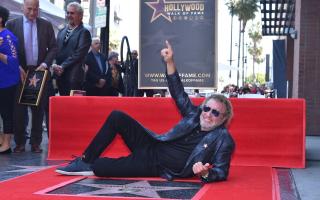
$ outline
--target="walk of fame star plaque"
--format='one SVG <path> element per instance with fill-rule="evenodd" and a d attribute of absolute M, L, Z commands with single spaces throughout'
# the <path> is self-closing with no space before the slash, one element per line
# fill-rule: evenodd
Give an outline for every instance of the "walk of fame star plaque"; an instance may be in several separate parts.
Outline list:
<path fill-rule="evenodd" d="M 48 71 L 46 70 L 44 71 L 28 71 L 26 77 L 26 78 L 23 84 L 19 99 L 19 104 L 22 104 L 34 106 L 38 106 L 42 95 L 46 80 Z"/>

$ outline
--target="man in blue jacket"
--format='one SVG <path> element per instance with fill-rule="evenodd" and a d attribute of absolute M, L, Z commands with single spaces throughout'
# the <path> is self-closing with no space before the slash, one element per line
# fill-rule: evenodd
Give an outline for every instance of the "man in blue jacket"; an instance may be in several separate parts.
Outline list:
<path fill-rule="evenodd" d="M 113 111 L 95 137 L 84 152 L 81 158 L 76 159 L 66 166 L 57 168 L 56 172 L 66 175 L 94 175 L 104 177 L 127 177 L 160 176 L 168 180 L 172 180 L 176 177 L 191 177 L 195 175 L 199 176 L 200 180 L 205 183 L 210 182 L 226 180 L 229 172 L 231 157 L 235 147 L 235 144 L 226 127 L 232 117 L 232 107 L 230 102 L 222 95 L 213 95 L 205 99 L 201 106 L 194 106 L 185 92 L 173 59 L 173 51 L 171 45 L 166 40 L 166 47 L 160 52 L 166 65 L 166 73 L 169 90 L 183 118 L 179 123 L 165 134 L 161 135 L 156 134 L 145 128 L 135 120 L 123 112 L 117 111 Z M 128 156 L 119 158 L 99 158 L 100 155 L 112 141 L 118 132 L 122 137 L 132 153 Z"/>
<path fill-rule="evenodd" d="M 107 59 L 100 51 L 101 46 L 100 39 L 101 38 L 95 37 L 93 38 L 92 39 L 91 49 L 89 52 L 86 57 L 85 63 L 88 67 L 88 71 L 86 72 L 86 76 L 84 84 L 84 88 L 87 96 L 109 96 L 110 94 L 112 77 L 111 72 L 111 70 L 106 63 Z"/>

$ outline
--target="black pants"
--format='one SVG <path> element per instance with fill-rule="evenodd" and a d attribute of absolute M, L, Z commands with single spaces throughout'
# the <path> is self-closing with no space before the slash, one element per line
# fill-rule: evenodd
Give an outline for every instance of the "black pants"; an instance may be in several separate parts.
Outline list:
<path fill-rule="evenodd" d="M 57 83 L 60 96 L 69 96 L 71 90 L 81 90 L 83 89 L 84 75 L 84 71 L 82 67 L 82 65 L 76 64 L 71 68 L 72 67 L 64 69 L 64 71 L 61 76 L 57 77 L 56 78 Z"/>
<path fill-rule="evenodd" d="M 2 118 L 3 122 L 3 133 L 8 134 L 13 134 L 13 122 L 14 118 L 13 114 L 14 108 L 15 96 L 17 85 L 16 85 L 5 88 L 0 88 L 0 114 Z"/>
<path fill-rule="evenodd" d="M 47 81 L 47 95 L 46 97 L 47 99 L 44 106 L 45 124 L 46 122 L 47 134 L 49 138 L 49 132 L 50 134 L 49 127 L 49 109 L 50 97 L 55 96 L 55 91 L 53 86 L 53 82 L 51 78 Z"/>
<path fill-rule="evenodd" d="M 118 111 L 113 111 L 101 128 L 84 153 L 84 161 L 94 164 L 92 166 L 95 175 L 105 177 L 113 176 L 116 177 L 159 176 L 157 159 L 153 149 L 156 141 L 150 136 L 142 125 L 125 113 Z M 129 156 L 118 158 L 98 158 L 104 150 L 105 150 L 115 137 L 118 132 L 128 147 L 132 152 Z"/>
<path fill-rule="evenodd" d="M 40 102 L 38 106 L 30 106 L 32 114 L 32 124 L 31 133 L 30 144 L 35 145 L 40 145 L 42 141 L 42 137 L 43 127 L 42 128 L 43 120 L 44 116 L 45 106 L 46 105 L 48 100 L 47 93 L 47 81 L 46 84 L 45 84 Z M 20 91 L 22 90 L 22 83 L 20 83 L 19 88 L 16 93 L 16 102 L 14 110 L 15 123 L 14 124 L 14 138 L 16 145 L 25 145 L 26 141 L 26 127 L 27 123 L 26 119 L 26 114 L 28 111 L 28 106 L 26 105 L 21 104 L 17 103 L 20 95 Z"/>

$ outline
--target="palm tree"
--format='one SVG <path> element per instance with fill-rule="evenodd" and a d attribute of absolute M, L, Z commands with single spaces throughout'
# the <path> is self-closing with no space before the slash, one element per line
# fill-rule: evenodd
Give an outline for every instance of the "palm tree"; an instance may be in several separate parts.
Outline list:
<path fill-rule="evenodd" d="M 255 67 L 255 63 L 259 64 L 263 62 L 265 60 L 261 57 L 262 53 L 262 49 L 263 50 L 261 46 L 259 46 L 259 44 L 262 38 L 262 35 L 260 29 L 260 25 L 258 24 L 254 24 L 249 31 L 249 37 L 251 40 L 251 42 L 248 49 L 249 54 L 253 57 L 253 78 L 254 82 L 256 80 Z"/>
<path fill-rule="evenodd" d="M 242 24 L 242 27 L 241 32 L 244 32 L 248 21 L 254 19 L 256 15 L 254 14 L 258 11 L 259 7 L 259 0 L 241 0 L 236 2 L 235 7 L 234 14 L 238 16 L 239 20 Z"/>
<path fill-rule="evenodd" d="M 228 7 L 231 13 L 237 16 L 238 16 L 239 24 L 239 32 L 238 53 L 238 61 L 237 82 L 238 86 L 239 84 L 239 80 L 240 74 L 239 76 L 240 62 L 241 41 L 241 34 L 244 34 L 247 22 L 250 20 L 255 18 L 255 14 L 259 7 L 258 2 L 259 4 L 259 0 L 230 0 L 227 4 Z M 244 63 L 244 59 L 243 58 L 242 67 L 242 76 L 244 76 Z M 242 41 L 242 45 L 244 45 L 244 41 Z M 242 82 L 244 82 L 244 77 L 243 78 Z M 243 50 L 244 52 L 244 47 Z"/>
<path fill-rule="evenodd" d="M 232 56 L 233 40 L 233 21 L 234 11 L 236 0 L 228 0 L 230 1 L 226 3 L 226 4 L 228 8 L 230 13 L 229 13 L 231 16 L 231 22 L 230 29 L 231 27 L 230 36 L 230 57 L 229 61 L 230 63 L 230 67 L 232 66 L 232 60 L 233 62 Z M 231 69 L 230 69 L 229 78 L 231 78 Z"/>

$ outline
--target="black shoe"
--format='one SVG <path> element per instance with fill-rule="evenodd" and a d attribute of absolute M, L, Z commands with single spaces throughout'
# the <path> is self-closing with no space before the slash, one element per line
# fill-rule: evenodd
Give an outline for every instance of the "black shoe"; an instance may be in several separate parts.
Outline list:
<path fill-rule="evenodd" d="M 41 149 L 39 145 L 32 145 L 31 150 L 32 152 L 37 153 L 42 153 L 43 150 Z"/>
<path fill-rule="evenodd" d="M 12 153 L 12 152 L 11 148 L 8 149 L 4 151 L 1 151 L 0 154 L 8 154 Z"/>
<path fill-rule="evenodd" d="M 14 149 L 14 153 L 20 153 L 25 152 L 25 145 L 17 145 Z"/>
<path fill-rule="evenodd" d="M 56 170 L 56 172 L 64 175 L 75 175 L 90 176 L 94 175 L 93 171 L 91 167 L 91 164 L 86 163 L 83 161 L 82 161 L 80 157 L 72 161 L 71 162 L 71 163 L 66 166 L 62 167 L 58 167 Z"/>

